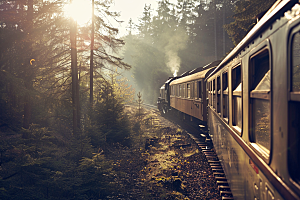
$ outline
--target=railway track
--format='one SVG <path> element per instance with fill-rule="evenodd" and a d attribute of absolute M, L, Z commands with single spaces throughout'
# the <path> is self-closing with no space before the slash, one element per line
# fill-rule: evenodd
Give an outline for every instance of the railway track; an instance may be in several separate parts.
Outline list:
<path fill-rule="evenodd" d="M 212 171 L 222 200 L 232 200 L 234 199 L 230 188 L 228 183 L 220 161 L 217 156 L 213 147 L 211 139 L 210 139 L 206 137 L 207 133 L 207 131 L 205 127 L 200 125 L 200 126 L 193 124 L 186 120 L 179 120 L 175 118 L 173 114 L 168 114 L 164 116 L 159 116 L 163 117 L 174 124 L 178 125 L 178 126 L 187 131 L 187 133 L 191 138 L 194 141 L 205 156 L 210 167 Z M 159 112 L 156 106 L 148 104 L 143 104 L 143 107 L 147 109 L 154 110 L 152 111 L 156 113 Z M 160 124 L 160 126 L 168 126 L 165 124 Z"/>

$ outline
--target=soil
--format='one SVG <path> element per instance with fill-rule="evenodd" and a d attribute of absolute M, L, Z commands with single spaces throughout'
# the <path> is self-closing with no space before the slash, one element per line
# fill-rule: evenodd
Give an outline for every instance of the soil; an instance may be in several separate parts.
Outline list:
<path fill-rule="evenodd" d="M 186 131 L 164 118 L 155 110 L 143 110 L 145 111 L 139 122 L 136 129 L 139 134 L 134 144 L 135 148 L 122 148 L 115 156 L 115 165 L 114 170 L 117 171 L 118 183 L 120 188 L 118 194 L 106 197 L 109 199 L 221 199 L 214 177 L 207 161 L 204 155 Z M 133 107 L 127 107 L 127 112 L 132 115 L 135 113 Z"/>

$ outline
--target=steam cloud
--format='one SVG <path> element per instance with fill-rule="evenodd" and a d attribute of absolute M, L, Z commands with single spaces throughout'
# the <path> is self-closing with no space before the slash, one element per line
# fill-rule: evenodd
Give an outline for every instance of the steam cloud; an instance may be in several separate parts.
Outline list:
<path fill-rule="evenodd" d="M 177 77 L 177 72 L 179 71 L 181 63 L 181 60 L 179 56 L 178 55 L 179 50 L 182 50 L 186 48 L 186 45 L 188 38 L 184 30 L 180 29 L 175 32 L 171 33 L 169 37 L 168 43 L 165 48 L 165 53 L 167 60 L 166 66 L 170 69 L 174 76 L 176 75 Z"/>

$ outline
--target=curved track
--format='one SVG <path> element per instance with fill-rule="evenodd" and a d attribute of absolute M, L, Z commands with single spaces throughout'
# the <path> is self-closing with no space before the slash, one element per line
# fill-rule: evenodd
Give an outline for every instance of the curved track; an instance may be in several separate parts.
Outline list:
<path fill-rule="evenodd" d="M 188 135 L 190 136 L 205 156 L 210 166 L 216 181 L 222 200 L 233 200 L 233 196 L 232 194 L 224 172 L 221 163 L 218 158 L 214 150 L 213 145 L 211 139 L 207 138 L 208 132 L 205 126 L 200 126 L 196 123 L 191 122 L 187 120 L 179 120 L 179 119 L 175 117 L 174 113 L 166 113 L 168 114 L 161 115 L 161 116 L 175 124 L 179 125 L 182 129 L 186 130 Z M 156 106 L 148 104 L 143 104 L 143 106 L 147 109 L 151 109 L 155 111 L 155 112 L 159 112 L 159 111 Z"/>

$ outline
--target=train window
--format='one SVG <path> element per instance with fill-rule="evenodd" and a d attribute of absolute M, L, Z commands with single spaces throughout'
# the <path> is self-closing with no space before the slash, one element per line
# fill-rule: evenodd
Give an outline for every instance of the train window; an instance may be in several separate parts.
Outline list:
<path fill-rule="evenodd" d="M 298 32 L 293 35 L 291 46 L 292 47 L 291 52 L 291 77 L 290 75 L 291 83 L 290 100 L 288 103 L 288 147 L 289 145 L 288 152 L 288 160 L 289 172 L 294 181 L 300 184 L 300 175 L 299 171 L 300 165 L 300 111 L 300 68 L 300 54 L 299 56 L 300 50 L 300 33 Z"/>
<path fill-rule="evenodd" d="M 176 96 L 176 86 L 175 85 L 171 86 L 173 87 L 173 93 L 174 91 L 173 95 Z"/>
<path fill-rule="evenodd" d="M 197 85 L 197 81 L 195 81 L 194 84 L 194 91 L 193 89 L 194 94 L 194 98 L 197 99 L 198 96 L 197 91 L 198 90 Z"/>
<path fill-rule="evenodd" d="M 179 88 L 179 97 L 182 97 L 182 85 L 180 83 Z"/>
<path fill-rule="evenodd" d="M 170 91 L 172 91 L 172 95 L 175 96 L 175 87 L 173 86 L 171 86 L 172 90 Z"/>
<path fill-rule="evenodd" d="M 295 92 L 300 92 L 300 33 L 296 33 L 293 38 L 292 45 L 292 78 L 291 76 L 292 82 L 292 91 Z"/>
<path fill-rule="evenodd" d="M 210 89 L 211 87 L 210 92 L 210 105 L 213 106 L 213 81 L 211 81 L 210 84 Z"/>
<path fill-rule="evenodd" d="M 198 95 L 198 97 L 201 101 L 202 97 L 202 82 L 200 81 L 198 81 L 198 89 L 199 87 L 198 92 L 199 97 Z"/>
<path fill-rule="evenodd" d="M 213 106 L 213 79 L 211 82 L 211 96 L 210 94 L 211 98 L 211 106 Z"/>
<path fill-rule="evenodd" d="M 221 89 L 220 76 L 218 76 L 217 79 L 217 112 L 220 113 L 221 113 L 221 107 L 220 109 L 221 104 L 220 100 L 221 94 Z"/>
<path fill-rule="evenodd" d="M 208 97 L 207 95 L 208 99 L 208 104 L 211 105 L 210 100 L 211 102 L 211 96 L 210 98 L 211 90 L 211 82 L 209 82 L 208 85 Z"/>
<path fill-rule="evenodd" d="M 185 98 L 186 96 L 186 84 L 184 84 L 182 85 L 183 89 L 183 92 L 182 97 Z"/>
<path fill-rule="evenodd" d="M 211 101 L 210 103 L 211 99 L 211 95 L 210 97 L 211 93 L 211 82 L 209 82 L 208 85 L 208 104 L 211 105 Z"/>
<path fill-rule="evenodd" d="M 173 95 L 176 96 L 176 86 L 174 85 L 172 86 L 173 90 Z"/>
<path fill-rule="evenodd" d="M 223 98 L 223 118 L 228 122 L 229 109 L 229 105 L 228 90 L 228 73 L 226 72 L 222 74 L 222 82 Z"/>
<path fill-rule="evenodd" d="M 194 84 L 192 83 L 190 83 L 190 89 L 191 87 L 190 92 L 190 98 L 193 98 L 194 92 Z"/>
<path fill-rule="evenodd" d="M 233 116 L 233 125 L 241 134 L 242 124 L 242 92 L 241 73 L 241 66 L 239 65 L 232 70 L 232 86 L 233 90 L 232 94 Z"/>
<path fill-rule="evenodd" d="M 270 73 L 269 52 L 267 48 L 258 54 L 251 58 L 250 65 L 249 73 L 250 77 L 249 76 L 250 83 L 249 87 L 250 93 L 250 127 L 251 141 L 257 143 L 262 150 L 262 153 L 267 159 L 269 154 L 271 145 L 270 134 L 271 136 L 270 127 L 270 110 L 271 106 L 270 97 L 270 83 L 271 85 L 270 77 Z"/>
<path fill-rule="evenodd" d="M 188 82 L 187 87 L 187 98 L 191 98 L 191 86 Z"/>
<path fill-rule="evenodd" d="M 213 89 L 213 108 L 216 108 L 216 85 L 215 80 L 214 78 L 212 87 Z"/>

